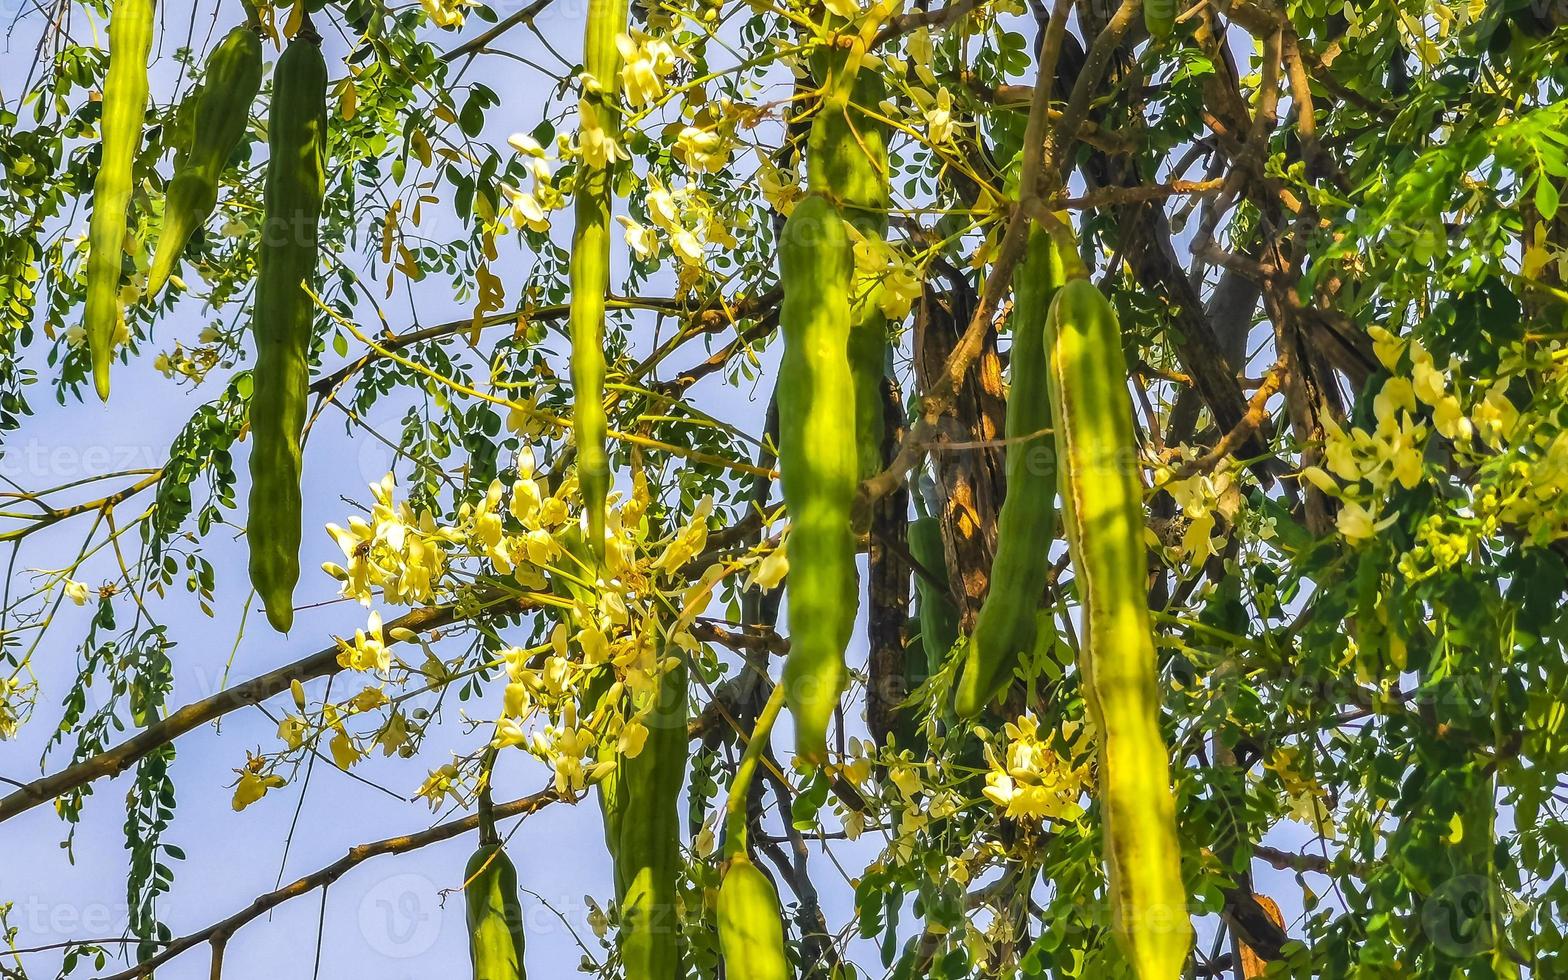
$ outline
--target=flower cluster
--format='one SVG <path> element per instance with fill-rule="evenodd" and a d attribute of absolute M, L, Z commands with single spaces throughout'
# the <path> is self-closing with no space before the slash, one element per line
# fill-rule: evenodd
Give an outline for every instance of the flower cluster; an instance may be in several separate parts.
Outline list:
<path fill-rule="evenodd" d="M 1217 529 L 1229 526 L 1235 519 L 1242 506 L 1242 498 L 1231 461 L 1226 459 L 1212 470 L 1176 478 L 1173 463 L 1162 464 L 1155 472 L 1155 485 L 1169 493 L 1186 521 L 1180 542 L 1181 556 L 1197 567 L 1218 551 Z M 1177 454 L 1177 461 L 1188 461 L 1201 454 L 1201 450 L 1183 446 Z"/>
<path fill-rule="evenodd" d="M 1087 787 L 1088 766 L 1075 766 L 1052 747 L 1048 737 L 1041 737 L 1036 717 L 1024 715 L 1004 726 L 1007 742 L 1004 759 L 998 758 L 992 746 L 986 745 L 986 755 L 989 766 L 984 794 L 1011 819 L 1072 821 L 1082 814 L 1081 798 Z"/>
<path fill-rule="evenodd" d="M 1377 357 L 1394 375 L 1386 380 L 1372 402 L 1374 425 L 1371 431 L 1355 425 L 1347 431 L 1330 419 L 1325 419 L 1324 467 L 1309 466 L 1301 474 L 1325 492 L 1341 499 L 1337 525 L 1340 533 L 1353 543 L 1366 541 L 1393 522 L 1395 515 L 1382 513 L 1395 486 L 1411 491 L 1424 480 L 1427 444 L 1433 429 L 1450 442 L 1462 459 L 1474 454 L 1473 441 L 1479 439 L 1486 450 L 1497 451 L 1511 438 L 1520 416 L 1507 394 L 1508 378 L 1498 379 L 1471 398 L 1468 412 L 1452 376 L 1459 370 L 1456 362 L 1441 370 L 1419 340 L 1395 337 L 1382 327 L 1369 327 Z"/>
<path fill-rule="evenodd" d="M 553 167 L 542 146 L 530 136 L 518 133 L 511 136 L 508 141 L 510 147 L 524 158 L 526 167 L 533 181 L 532 189 L 526 191 L 503 183 L 501 192 L 507 201 L 502 217 L 518 231 L 546 232 L 550 229 L 549 213 L 566 207 L 566 195 L 554 184 Z"/>
<path fill-rule="evenodd" d="M 465 21 L 467 8 L 474 5 L 474 0 L 421 0 L 421 4 L 428 18 L 438 27 L 446 29 L 456 29 L 462 27 Z"/>
<path fill-rule="evenodd" d="M 325 563 L 322 569 L 342 583 L 340 594 L 369 606 L 373 589 L 380 589 L 386 601 L 396 604 L 427 603 L 434 598 L 434 588 L 447 562 L 449 550 L 464 539 L 459 529 L 438 527 L 429 510 L 414 512 L 408 504 L 394 501 L 395 481 L 390 473 L 371 487 L 374 502 L 369 520 L 357 515 L 350 517 L 347 528 L 331 523 L 326 528 L 342 551 L 347 564 Z"/>
<path fill-rule="evenodd" d="M 692 185 L 670 190 L 655 178 L 650 178 L 646 202 L 650 225 L 645 225 L 625 215 L 617 215 L 616 220 L 622 224 L 627 245 L 641 258 L 654 258 L 666 244 L 683 266 L 695 268 L 705 265 L 705 249 L 710 245 L 732 250 L 738 246 L 733 230 L 722 216 L 711 197 Z"/>
<path fill-rule="evenodd" d="M 622 60 L 621 79 L 626 102 L 634 108 L 641 108 L 657 102 L 663 97 L 665 89 L 664 81 L 675 69 L 679 60 L 677 51 L 668 41 L 634 30 L 615 39 Z"/>

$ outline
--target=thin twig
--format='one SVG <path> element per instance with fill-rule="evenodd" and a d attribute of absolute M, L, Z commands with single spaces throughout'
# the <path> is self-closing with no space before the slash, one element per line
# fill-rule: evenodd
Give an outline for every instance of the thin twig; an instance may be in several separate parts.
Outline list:
<path fill-rule="evenodd" d="M 332 884 L 357 865 L 373 857 L 407 852 L 475 830 L 480 822 L 477 813 L 411 834 L 353 846 L 344 857 L 283 887 L 259 896 L 247 907 L 214 924 L 168 943 L 157 955 L 124 971 L 98 980 L 133 980 L 151 975 L 154 970 L 185 951 L 220 936 L 226 939 L 238 929 L 283 902 Z M 552 787 L 495 807 L 494 816 L 498 819 L 532 814 L 548 805 L 565 799 Z"/>

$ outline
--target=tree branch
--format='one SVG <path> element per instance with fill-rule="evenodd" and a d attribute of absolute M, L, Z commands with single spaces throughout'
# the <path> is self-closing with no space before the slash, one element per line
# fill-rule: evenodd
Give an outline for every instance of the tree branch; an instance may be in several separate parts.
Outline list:
<path fill-rule="evenodd" d="M 338 662 L 339 648 L 336 643 L 315 653 L 189 705 L 152 724 L 119 745 L 70 766 L 60 772 L 29 782 L 0 800 L 0 822 L 103 777 L 117 775 L 153 751 L 198 727 L 242 707 L 262 702 L 289 689 L 292 683 L 333 675 L 343 669 Z M 461 619 L 457 604 L 419 608 L 384 625 L 387 644 L 396 643 L 392 633 L 402 628 L 417 633 L 441 628 Z"/>
<path fill-rule="evenodd" d="M 536 0 L 532 3 L 501 20 L 484 32 L 441 55 L 442 62 L 451 62 L 465 56 L 479 54 L 491 43 L 514 27 L 524 24 L 531 24 L 538 14 L 551 5 L 554 0 Z"/>
<path fill-rule="evenodd" d="M 479 824 L 478 813 L 410 834 L 358 845 L 350 848 L 346 855 L 335 862 L 255 899 L 249 906 L 210 926 L 170 942 L 155 956 L 123 971 L 98 980 L 134 980 L 152 975 L 153 971 L 178 955 L 205 942 L 212 942 L 214 950 L 214 973 L 218 969 L 223 945 L 239 928 L 284 902 L 332 884 L 357 865 L 373 857 L 408 852 L 476 830 Z M 528 796 L 494 807 L 493 814 L 496 819 L 530 815 L 548 805 L 565 799 L 551 787 Z"/>

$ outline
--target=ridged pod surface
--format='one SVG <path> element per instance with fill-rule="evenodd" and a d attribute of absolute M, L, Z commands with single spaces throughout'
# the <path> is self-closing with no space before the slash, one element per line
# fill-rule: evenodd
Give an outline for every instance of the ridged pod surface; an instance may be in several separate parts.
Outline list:
<path fill-rule="evenodd" d="M 1077 256 L 1066 254 L 1046 228 L 1032 226 L 1024 255 L 1013 276 L 1012 345 L 1005 428 L 1008 443 L 1005 456 L 1006 494 L 998 521 L 996 549 L 987 596 L 978 615 L 955 694 L 955 709 L 961 717 L 973 717 L 1008 686 L 1023 654 L 1033 649 L 1036 636 L 1036 615 L 1049 572 L 1049 549 L 1056 533 L 1056 470 L 1051 439 L 1041 433 L 1051 426 L 1051 410 L 1045 351 L 1045 323 L 1051 302 Z"/>
<path fill-rule="evenodd" d="M 604 341 L 606 300 L 609 286 L 609 258 L 612 194 L 611 159 L 597 164 L 581 156 L 574 195 L 574 225 L 569 266 L 571 359 L 570 369 L 573 391 L 573 427 L 579 484 L 588 520 L 588 543 L 594 555 L 603 558 L 606 502 L 611 479 L 606 446 L 607 420 L 604 406 L 605 364 Z M 599 94 L 582 100 L 583 125 L 579 140 L 595 126 L 610 140 L 619 141 L 619 117 L 614 104 L 620 84 L 620 55 L 614 39 L 627 29 L 628 0 L 589 0 L 585 35 L 584 64 L 587 74 L 597 81 Z"/>
<path fill-rule="evenodd" d="M 148 278 L 147 296 L 156 296 L 170 276 L 192 234 L 207 220 L 216 205 L 220 175 L 246 130 L 250 109 L 260 87 L 263 68 L 262 40 L 250 24 L 231 29 L 209 56 L 201 89 L 193 95 L 196 99 L 190 148 L 183 156 L 167 189 L 162 228 Z"/>
<path fill-rule="evenodd" d="M 750 860 L 747 844 L 748 799 L 755 774 L 782 704 L 783 687 L 775 687 L 758 717 L 730 787 L 726 808 L 726 831 L 723 850 L 725 865 L 718 898 L 718 918 L 720 949 L 728 980 L 787 980 L 791 973 L 784 943 L 783 918 L 777 893 L 770 879 Z"/>
<path fill-rule="evenodd" d="M 474 980 L 526 980 L 523 912 L 519 898 L 515 867 L 499 842 L 481 843 L 471 857 L 465 870 L 464 898 Z"/>
<path fill-rule="evenodd" d="M 866 241 L 867 255 L 877 256 L 886 238 L 890 192 L 885 126 L 867 114 L 867 110 L 876 111 L 885 94 L 885 82 L 876 71 L 857 71 L 852 80 L 840 77 L 851 68 L 847 54 L 837 50 L 815 61 L 826 93 L 808 138 L 808 185 L 840 206 L 844 216 Z M 857 268 L 851 289 L 851 324 L 848 354 L 855 385 L 858 472 L 862 480 L 882 469 L 881 443 L 884 430 L 882 384 L 888 347 L 887 320 L 881 308 L 882 270 Z"/>
<path fill-rule="evenodd" d="M 608 848 L 612 858 L 617 901 L 620 911 L 620 954 L 626 980 L 664 980 L 682 975 L 677 898 L 678 873 L 681 865 L 679 800 L 688 760 L 687 715 L 687 670 L 683 664 L 666 672 L 660 679 L 659 705 L 647 721 L 649 732 L 643 748 L 634 758 L 620 758 L 617 767 L 599 785 Z"/>
<path fill-rule="evenodd" d="M 791 646 L 783 676 L 786 699 L 795 723 L 797 753 L 810 763 L 826 759 L 826 731 L 847 678 L 844 656 L 852 633 L 858 601 L 858 582 L 850 512 L 857 482 L 854 386 L 846 348 L 851 325 L 850 292 L 853 269 L 852 246 L 840 210 L 823 196 L 811 192 L 797 206 L 783 227 L 779 249 L 783 296 L 780 317 L 784 348 L 776 384 L 780 423 L 779 454 L 782 487 L 791 526 L 787 542 L 790 570 L 786 580 L 787 614 Z"/>
<path fill-rule="evenodd" d="M 251 582 L 264 602 L 269 622 L 282 633 L 292 626 L 294 588 L 298 580 L 301 533 L 301 437 L 306 414 L 314 301 L 304 287 L 314 283 L 317 267 L 319 222 L 325 187 L 327 72 L 316 35 L 308 30 L 292 39 L 278 61 L 269 121 L 269 156 L 264 193 L 264 209 L 252 327 L 257 352 L 249 414 L 252 442 L 248 536 Z"/>
<path fill-rule="evenodd" d="M 782 916 L 776 891 L 770 879 L 744 854 L 732 859 L 722 879 L 718 900 L 718 916 L 720 947 L 728 980 L 787 980 L 792 975 L 784 946 Z"/>
<path fill-rule="evenodd" d="M 85 334 L 92 365 L 95 389 L 102 400 L 108 399 L 113 347 L 121 316 L 120 287 L 128 206 L 133 186 L 135 160 L 140 144 L 149 91 L 148 60 L 154 33 L 154 0 L 117 0 L 113 2 L 109 30 L 109 64 L 102 97 L 101 156 L 94 184 L 88 242 L 85 318 Z"/>
<path fill-rule="evenodd" d="M 1147 566 L 1143 504 L 1119 326 L 1107 299 L 1087 279 L 1074 279 L 1059 290 L 1047 322 L 1047 342 L 1063 516 L 1084 622 L 1079 668 L 1097 740 L 1098 782 L 1114 932 L 1140 980 L 1176 980 L 1182 973 L 1192 936 L 1181 872 L 1168 754 L 1160 732 L 1156 658 L 1146 594 Z"/>

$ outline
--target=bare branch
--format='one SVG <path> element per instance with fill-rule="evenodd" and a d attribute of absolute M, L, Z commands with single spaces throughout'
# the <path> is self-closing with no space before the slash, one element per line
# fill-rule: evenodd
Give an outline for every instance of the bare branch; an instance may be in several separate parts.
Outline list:
<path fill-rule="evenodd" d="M 478 813 L 413 833 L 358 845 L 350 848 L 346 855 L 335 862 L 255 899 L 249 906 L 212 925 L 170 942 L 155 956 L 130 968 L 99 980 L 133 980 L 151 975 L 156 969 L 187 950 L 208 942 L 213 944 L 213 976 L 220 970 L 222 946 L 239 928 L 284 902 L 332 884 L 357 865 L 373 857 L 408 852 L 476 830 L 479 824 Z M 548 805 L 565 799 L 552 788 L 494 807 L 494 818 L 501 819 L 532 814 Z"/>

